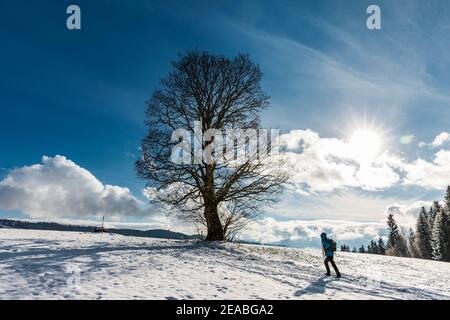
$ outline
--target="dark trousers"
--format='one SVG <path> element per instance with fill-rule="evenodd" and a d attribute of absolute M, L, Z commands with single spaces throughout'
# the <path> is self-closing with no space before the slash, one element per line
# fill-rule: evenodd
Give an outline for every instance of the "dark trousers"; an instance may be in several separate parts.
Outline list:
<path fill-rule="evenodd" d="M 329 262 L 331 262 L 331 264 L 337 275 L 341 274 L 340 273 L 334 261 L 334 258 L 331 256 L 327 256 L 324 261 L 327 273 L 328 274 L 330 274 Z"/>

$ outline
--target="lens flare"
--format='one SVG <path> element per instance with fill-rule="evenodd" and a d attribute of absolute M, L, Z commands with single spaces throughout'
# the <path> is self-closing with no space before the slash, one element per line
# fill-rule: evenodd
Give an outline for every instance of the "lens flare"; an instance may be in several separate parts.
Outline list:
<path fill-rule="evenodd" d="M 368 163 L 372 163 L 380 152 L 382 144 L 379 134 L 374 131 L 365 129 L 361 129 L 354 132 L 350 139 L 349 144 L 350 148 L 356 159 L 365 164 Z"/>
<path fill-rule="evenodd" d="M 400 138 L 400 143 L 405 145 L 409 145 L 410 144 L 414 141 L 414 135 L 405 135 Z"/>

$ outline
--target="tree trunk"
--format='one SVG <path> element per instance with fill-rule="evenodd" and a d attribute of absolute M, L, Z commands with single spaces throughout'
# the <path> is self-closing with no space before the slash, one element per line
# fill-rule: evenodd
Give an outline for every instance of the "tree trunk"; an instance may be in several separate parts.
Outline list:
<path fill-rule="evenodd" d="M 213 205 L 209 204 L 205 206 L 205 217 L 207 225 L 207 234 L 206 241 L 221 241 L 225 240 L 224 231 L 223 227 L 222 225 L 218 214 L 217 205 Z"/>
<path fill-rule="evenodd" d="M 218 212 L 217 204 L 214 191 L 214 171 L 212 166 L 207 166 L 205 184 L 205 192 L 204 199 L 205 209 L 204 214 L 207 226 L 207 234 L 206 241 L 221 241 L 225 240 L 224 228 L 223 228 Z"/>

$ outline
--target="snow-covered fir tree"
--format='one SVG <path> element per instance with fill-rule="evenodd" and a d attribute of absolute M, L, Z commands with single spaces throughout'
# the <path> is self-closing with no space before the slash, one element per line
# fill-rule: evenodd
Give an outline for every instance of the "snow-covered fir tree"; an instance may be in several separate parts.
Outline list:
<path fill-rule="evenodd" d="M 432 240 L 431 229 L 426 210 L 423 206 L 418 217 L 416 225 L 416 230 L 415 241 L 418 252 L 418 256 L 425 259 L 431 259 L 432 255 Z"/>
<path fill-rule="evenodd" d="M 386 249 L 386 254 L 395 256 L 408 257 L 408 251 L 407 244 L 404 237 L 401 233 L 395 220 L 393 214 L 389 214 L 387 222 L 388 228 L 388 241 Z"/>
<path fill-rule="evenodd" d="M 443 208 L 437 215 L 434 223 L 432 236 L 433 240 L 433 259 L 435 260 L 450 261 L 450 256 L 449 252 L 450 248 L 449 239 L 449 212 Z"/>
<path fill-rule="evenodd" d="M 450 186 L 448 186 L 446 192 L 446 194 L 444 200 L 444 205 L 447 211 L 450 210 Z"/>
<path fill-rule="evenodd" d="M 412 228 L 409 229 L 408 242 L 408 247 L 409 255 L 412 257 L 420 257 L 420 254 L 417 245 L 416 233 L 414 232 Z"/>
<path fill-rule="evenodd" d="M 433 226 L 435 218 L 438 213 L 442 208 L 441 203 L 440 205 L 439 201 L 434 201 L 430 210 L 428 217 L 430 228 L 431 230 Z"/>
<path fill-rule="evenodd" d="M 444 210 L 440 210 L 436 215 L 435 221 L 434 222 L 432 235 L 433 241 L 433 252 L 432 256 L 434 260 L 442 260 L 442 257 L 444 249 L 444 241 L 443 243 L 444 237 L 442 228 L 444 221 Z"/>
<path fill-rule="evenodd" d="M 442 226 L 443 230 L 444 238 L 444 245 L 443 260 L 446 261 L 450 261 L 450 186 L 448 186 L 446 192 L 446 194 L 444 200 L 444 221 Z"/>
<path fill-rule="evenodd" d="M 437 212 L 435 218 L 433 222 L 432 233 L 432 245 L 433 249 L 432 258 L 435 260 L 450 261 L 450 186 L 448 186 L 446 192 L 444 199 L 444 204 L 440 208 L 439 212 Z"/>

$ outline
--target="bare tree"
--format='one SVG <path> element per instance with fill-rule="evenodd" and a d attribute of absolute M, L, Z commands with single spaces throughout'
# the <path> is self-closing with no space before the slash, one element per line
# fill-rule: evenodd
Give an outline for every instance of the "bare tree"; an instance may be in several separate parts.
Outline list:
<path fill-rule="evenodd" d="M 174 68 L 165 79 L 161 80 L 161 88 L 155 91 L 147 103 L 146 116 L 147 133 L 142 142 L 142 158 L 136 162 L 137 175 L 147 181 L 147 190 L 152 202 L 162 205 L 171 213 L 175 214 L 187 221 L 206 226 L 207 230 L 206 241 L 223 240 L 227 238 L 234 238 L 235 234 L 244 227 L 246 223 L 260 214 L 263 206 L 275 202 L 288 176 L 275 153 L 275 145 L 270 138 L 264 139 L 264 134 L 256 136 L 251 134 L 260 128 L 260 111 L 269 106 L 268 98 L 261 89 L 260 82 L 262 74 L 258 66 L 252 63 L 247 55 L 241 54 L 231 59 L 221 56 L 192 51 L 180 56 L 179 60 L 172 63 Z M 174 150 L 178 150 L 181 142 L 182 147 L 180 153 L 185 161 L 173 161 Z M 181 129 L 190 134 L 181 138 L 172 134 Z M 254 152 L 248 147 L 252 144 L 258 146 L 258 152 Z M 195 123 L 199 124 L 200 131 L 196 129 Z M 197 143 L 200 148 L 191 148 Z M 261 152 L 264 148 L 267 152 Z"/>

